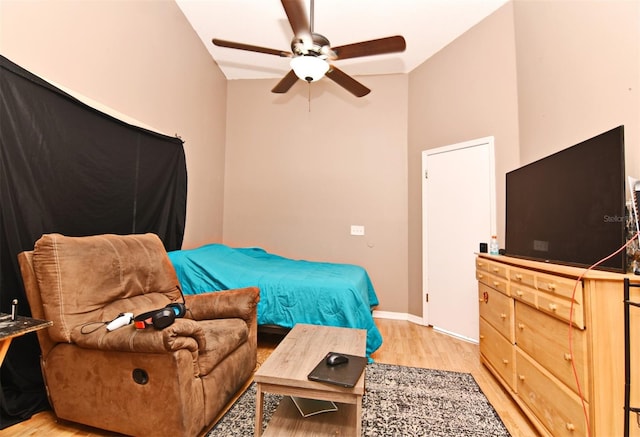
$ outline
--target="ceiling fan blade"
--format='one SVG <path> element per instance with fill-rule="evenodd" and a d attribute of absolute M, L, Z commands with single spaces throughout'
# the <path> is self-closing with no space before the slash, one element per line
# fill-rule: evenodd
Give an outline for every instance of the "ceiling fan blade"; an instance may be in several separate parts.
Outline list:
<path fill-rule="evenodd" d="M 298 79 L 298 78 L 292 69 L 288 74 L 284 76 L 284 78 L 280 80 L 278 84 L 271 90 L 274 93 L 286 93 L 293 85 Z"/>
<path fill-rule="evenodd" d="M 344 59 L 382 54 L 400 52 L 404 51 L 406 48 L 406 40 L 401 36 L 393 36 L 389 37 L 383 38 L 360 42 L 336 47 L 332 47 L 332 49 L 336 54 L 336 59 Z"/>
<path fill-rule="evenodd" d="M 282 57 L 291 57 L 294 55 L 290 52 L 280 50 L 267 48 L 241 43 L 229 41 L 213 38 L 212 41 L 214 45 L 221 47 L 251 51 L 261 53 L 274 55 Z"/>
<path fill-rule="evenodd" d="M 304 39 L 311 39 L 311 33 L 309 21 L 306 14 L 304 0 L 281 0 L 284 9 L 295 36 Z"/>
<path fill-rule="evenodd" d="M 362 97 L 370 93 L 371 90 L 360 83 L 336 67 L 331 65 L 329 70 L 327 71 L 326 76 L 350 92 L 357 97 Z"/>

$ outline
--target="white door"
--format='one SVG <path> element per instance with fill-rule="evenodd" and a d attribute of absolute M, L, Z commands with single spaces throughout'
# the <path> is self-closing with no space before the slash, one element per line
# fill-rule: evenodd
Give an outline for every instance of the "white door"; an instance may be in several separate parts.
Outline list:
<path fill-rule="evenodd" d="M 424 151 L 422 155 L 423 171 L 422 201 L 423 207 L 423 323 L 443 332 L 478 343 L 479 335 L 478 293 L 475 275 L 475 254 L 479 249 L 479 242 L 488 242 L 496 230 L 495 213 L 494 137 L 480 139 Z"/>

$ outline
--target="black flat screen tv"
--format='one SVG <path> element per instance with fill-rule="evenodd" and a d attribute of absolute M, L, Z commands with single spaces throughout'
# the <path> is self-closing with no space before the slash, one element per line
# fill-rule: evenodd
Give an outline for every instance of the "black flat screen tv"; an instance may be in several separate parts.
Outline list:
<path fill-rule="evenodd" d="M 585 141 L 512 171 L 506 174 L 506 218 L 505 253 L 510 256 L 582 267 L 592 265 L 616 251 L 625 244 L 625 191 L 624 126 L 619 126 Z M 624 249 L 618 254 L 602 263 L 599 269 L 621 272 L 626 271 L 626 257 Z"/>

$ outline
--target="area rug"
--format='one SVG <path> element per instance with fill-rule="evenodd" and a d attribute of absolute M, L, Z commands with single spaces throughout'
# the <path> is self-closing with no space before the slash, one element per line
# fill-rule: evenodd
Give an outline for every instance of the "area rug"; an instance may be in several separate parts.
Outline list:
<path fill-rule="evenodd" d="M 370 437 L 412 436 L 473 437 L 505 437 L 510 435 L 494 409 L 488 401 L 471 374 L 373 363 L 367 366 L 363 402 L 362 435 Z M 205 437 L 251 436 L 254 430 L 256 391 L 254 382 Z M 265 393 L 264 422 L 265 427 L 273 414 L 282 396 Z"/>

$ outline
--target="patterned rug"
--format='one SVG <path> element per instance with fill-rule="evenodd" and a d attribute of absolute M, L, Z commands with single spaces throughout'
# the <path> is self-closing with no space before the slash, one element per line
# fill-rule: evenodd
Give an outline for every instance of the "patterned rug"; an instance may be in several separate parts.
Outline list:
<path fill-rule="evenodd" d="M 365 395 L 363 399 L 362 436 L 378 437 L 403 436 L 484 437 L 491 436 L 498 437 L 510 435 L 499 417 L 477 384 L 471 374 L 373 363 L 368 365 L 366 372 Z M 205 437 L 253 436 L 255 412 L 255 384 L 252 384 L 227 413 Z M 282 396 L 265 393 L 265 427 L 277 406 Z"/>

